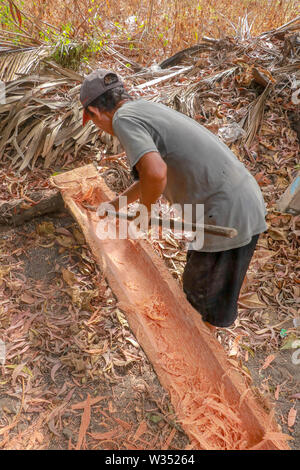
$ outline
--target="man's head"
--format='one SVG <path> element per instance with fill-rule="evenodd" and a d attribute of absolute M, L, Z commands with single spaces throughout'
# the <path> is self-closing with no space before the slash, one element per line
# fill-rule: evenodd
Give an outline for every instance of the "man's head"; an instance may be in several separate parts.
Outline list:
<path fill-rule="evenodd" d="M 112 120 L 114 113 L 122 102 L 126 100 L 131 100 L 132 98 L 125 90 L 122 82 L 117 75 L 113 72 L 108 71 L 104 69 L 97 69 L 85 78 L 80 91 L 80 100 L 84 108 L 83 113 L 83 125 L 85 125 L 88 120 L 92 120 L 96 126 L 103 130 L 112 134 Z"/>

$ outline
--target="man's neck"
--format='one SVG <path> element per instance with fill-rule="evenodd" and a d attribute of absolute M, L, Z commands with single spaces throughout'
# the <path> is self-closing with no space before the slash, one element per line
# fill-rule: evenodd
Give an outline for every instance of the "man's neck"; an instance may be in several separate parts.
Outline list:
<path fill-rule="evenodd" d="M 116 111 L 126 103 L 131 100 L 127 99 L 125 99 L 121 101 L 117 104 L 116 109 Z"/>

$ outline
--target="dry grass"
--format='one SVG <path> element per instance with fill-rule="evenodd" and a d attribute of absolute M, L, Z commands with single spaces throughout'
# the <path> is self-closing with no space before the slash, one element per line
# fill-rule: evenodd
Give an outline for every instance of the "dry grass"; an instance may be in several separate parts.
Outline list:
<path fill-rule="evenodd" d="M 15 2 L 25 13 L 33 15 L 35 25 L 31 23 L 31 33 L 38 36 L 38 25 L 44 30 L 48 28 L 43 21 L 60 29 L 67 25 L 72 25 L 69 37 L 78 38 L 86 38 L 101 41 L 117 37 L 124 40 L 124 45 L 128 45 L 133 52 L 143 49 L 144 54 L 148 55 L 172 53 L 201 41 L 203 35 L 219 38 L 226 36 L 236 36 L 243 30 L 253 35 L 257 35 L 265 31 L 278 27 L 296 17 L 299 12 L 297 5 L 297 0 L 244 0 L 240 2 L 229 0 L 132 0 L 127 1 L 113 0 L 54 0 L 50 2 L 46 0 L 39 2 L 28 0 L 22 7 L 20 0 Z"/>

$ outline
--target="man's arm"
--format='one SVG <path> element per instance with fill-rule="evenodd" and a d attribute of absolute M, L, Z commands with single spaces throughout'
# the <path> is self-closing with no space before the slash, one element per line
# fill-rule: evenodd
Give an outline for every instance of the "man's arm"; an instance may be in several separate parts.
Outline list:
<path fill-rule="evenodd" d="M 139 174 L 139 181 L 134 183 L 121 194 L 121 196 L 126 196 L 128 205 L 140 198 L 140 202 L 146 206 L 149 213 L 151 212 L 151 204 L 155 204 L 156 201 L 164 191 L 167 181 L 167 166 L 158 152 L 148 152 L 142 157 L 136 165 L 136 168 Z M 119 196 L 111 202 L 118 211 L 121 207 L 119 205 Z"/>
<path fill-rule="evenodd" d="M 150 152 L 143 155 L 143 156 L 136 165 L 137 170 L 139 174 L 139 182 L 140 202 L 147 207 L 148 212 L 151 213 L 151 205 L 154 204 L 164 191 L 167 183 L 167 166 L 166 164 L 158 152 Z"/>
<path fill-rule="evenodd" d="M 140 198 L 140 182 L 136 181 L 119 196 L 110 202 L 115 208 L 116 210 L 120 210 L 123 206 L 122 207 L 119 203 L 119 199 L 122 195 L 122 197 L 127 197 L 127 204 L 129 204 L 136 201 L 136 200 Z"/>

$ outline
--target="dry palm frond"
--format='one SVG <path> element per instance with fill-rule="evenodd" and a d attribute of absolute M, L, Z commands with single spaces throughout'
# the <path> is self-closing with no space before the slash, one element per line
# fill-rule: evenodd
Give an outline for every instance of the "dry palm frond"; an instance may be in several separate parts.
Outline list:
<path fill-rule="evenodd" d="M 51 55 L 53 47 L 49 46 L 40 46 L 38 47 L 29 47 L 14 49 L 10 48 L 1 52 L 0 53 L 0 80 L 7 82 L 14 80 L 20 76 L 34 72 L 37 68 L 41 60 L 47 56 Z"/>
<path fill-rule="evenodd" d="M 244 17 L 240 18 L 239 17 L 239 22 L 237 28 L 237 37 L 241 40 L 251 39 L 251 30 L 254 22 L 254 20 L 250 26 L 249 27 L 248 19 L 248 15 L 247 13 Z"/>
<path fill-rule="evenodd" d="M 234 73 L 238 68 L 239 67 L 235 66 L 215 74 L 214 74 L 211 76 L 202 80 L 202 83 L 206 83 L 210 85 L 211 86 L 218 81 L 219 81 L 224 78 L 228 77 Z"/>
<path fill-rule="evenodd" d="M 300 77 L 300 61 L 297 61 L 297 62 L 273 69 L 272 71 L 273 73 L 278 75 L 282 73 L 296 73 L 294 74 L 298 77 L 296 78 Z"/>
<path fill-rule="evenodd" d="M 11 31 L 2 29 L 0 32 L 0 50 L 2 48 L 19 49 L 23 47 L 37 47 L 43 44 L 43 42 L 29 35 L 26 31 L 22 31 L 22 33 L 15 31 Z"/>
<path fill-rule="evenodd" d="M 250 105 L 245 121 L 244 127 L 246 131 L 245 139 L 245 146 L 249 147 L 258 131 L 260 127 L 264 114 L 264 108 L 266 100 L 269 95 L 272 85 L 270 82 L 266 87 L 262 94 Z"/>
<path fill-rule="evenodd" d="M 251 30 L 253 26 L 254 20 L 253 21 L 249 27 L 248 18 L 248 14 L 246 14 L 242 17 L 239 18 L 237 26 L 223 14 L 222 13 L 218 11 L 217 13 L 221 16 L 226 20 L 227 20 L 234 30 L 236 34 L 235 38 L 236 38 L 242 41 L 251 38 Z"/>
<path fill-rule="evenodd" d="M 172 93 L 169 96 L 167 104 L 173 107 L 177 110 L 191 117 L 195 116 L 199 110 L 198 108 L 196 99 L 202 95 L 201 90 L 203 90 L 203 86 L 207 85 L 211 88 L 213 88 L 214 84 L 219 81 L 233 74 L 239 68 L 236 66 L 225 70 L 226 71 L 219 72 L 190 85 L 179 90 L 177 89 Z M 207 93 L 206 91 L 204 97 Z"/>
<path fill-rule="evenodd" d="M 147 69 L 141 65 L 137 63 L 131 59 L 125 56 L 115 49 L 110 45 L 106 45 L 103 49 L 103 52 L 106 52 L 110 57 L 113 56 L 117 62 L 119 62 L 123 67 L 127 67 L 129 63 L 135 72 L 145 71 Z"/>
<path fill-rule="evenodd" d="M 265 38 L 269 36 L 287 31 L 295 31 L 300 29 L 300 16 L 297 16 L 297 17 L 285 24 L 276 29 L 271 30 L 263 33 L 259 36 L 261 38 Z"/>
<path fill-rule="evenodd" d="M 6 104 L 0 106 L 0 160 L 4 154 L 10 159 L 13 168 L 19 168 L 19 172 L 28 167 L 34 168 L 36 162 L 39 157 L 44 158 L 44 165 L 47 169 L 59 157 L 64 155 L 68 152 L 73 152 L 76 156 L 81 148 L 87 144 L 94 144 L 98 137 L 97 129 L 90 124 L 82 128 L 81 105 L 78 98 L 80 83 L 84 77 L 70 70 L 63 69 L 55 64 L 45 63 L 45 69 L 41 75 L 34 75 L 26 76 L 8 83 L 6 87 Z"/>

